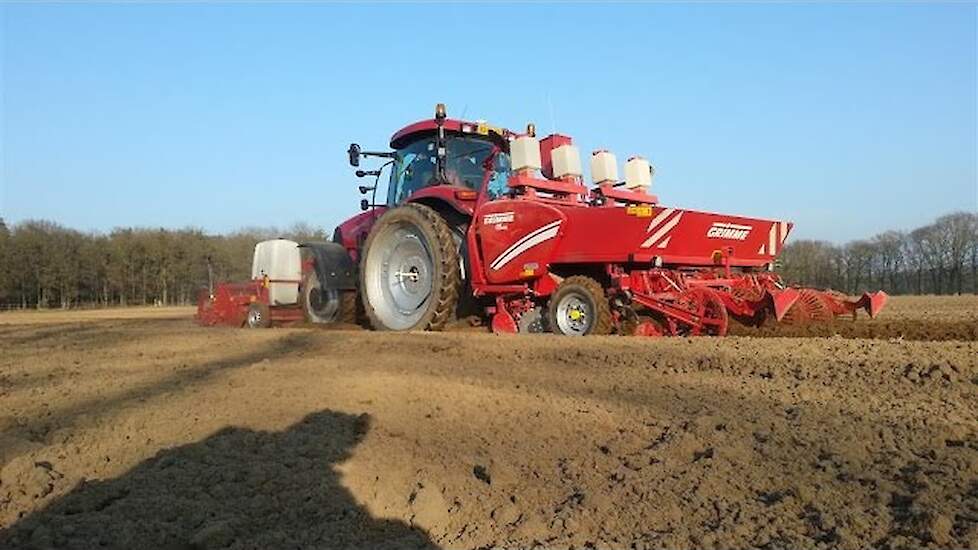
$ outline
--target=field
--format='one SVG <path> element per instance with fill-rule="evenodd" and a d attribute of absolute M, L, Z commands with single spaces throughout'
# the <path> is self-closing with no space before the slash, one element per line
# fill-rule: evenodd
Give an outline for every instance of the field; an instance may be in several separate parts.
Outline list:
<path fill-rule="evenodd" d="M 193 326 L 189 308 L 0 314 L 0 548 L 486 548 L 490 547 L 661 548 L 709 547 L 826 548 L 978 547 L 978 297 L 894 298 L 880 319 L 795 331 L 743 330 L 726 339 L 564 338 L 546 335 L 507 337 L 475 332 L 404 334 L 301 328 L 251 331 Z"/>

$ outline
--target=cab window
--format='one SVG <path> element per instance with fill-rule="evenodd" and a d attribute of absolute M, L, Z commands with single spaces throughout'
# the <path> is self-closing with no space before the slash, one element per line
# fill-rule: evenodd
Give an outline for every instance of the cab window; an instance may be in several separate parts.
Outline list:
<path fill-rule="evenodd" d="M 388 205 L 393 206 L 401 203 L 418 190 L 432 184 L 436 173 L 436 160 L 435 141 L 433 136 L 417 140 L 396 151 L 388 194 Z M 471 137 L 456 136 L 447 138 L 446 175 L 450 184 L 478 190 L 482 183 L 485 171 L 485 161 L 495 148 L 492 142 Z M 499 163 L 499 156 L 503 156 L 508 174 L 508 156 L 500 153 L 495 164 Z M 498 177 L 494 166 L 493 180 Z"/>

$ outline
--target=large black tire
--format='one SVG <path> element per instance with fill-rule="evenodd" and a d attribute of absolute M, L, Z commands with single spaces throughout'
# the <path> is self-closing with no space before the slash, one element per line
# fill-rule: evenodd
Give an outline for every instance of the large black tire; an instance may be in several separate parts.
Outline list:
<path fill-rule="evenodd" d="M 337 322 L 352 324 L 356 322 L 356 292 L 351 290 L 334 290 L 323 292 L 318 277 L 315 273 L 306 273 L 303 277 L 300 288 L 299 303 L 307 322 L 318 324 L 325 324 Z"/>
<path fill-rule="evenodd" d="M 269 328 L 272 324 L 269 306 L 265 304 L 256 302 L 251 304 L 249 307 L 247 316 L 245 322 L 246 327 L 251 328 Z"/>
<path fill-rule="evenodd" d="M 588 276 L 572 276 L 563 280 L 551 296 L 548 308 L 548 323 L 554 334 L 575 336 L 592 335 L 605 335 L 611 333 L 613 323 L 611 309 L 603 288 L 598 282 Z M 575 319 L 569 318 L 576 311 L 579 317 Z"/>
<path fill-rule="evenodd" d="M 462 286 L 458 248 L 449 225 L 433 208 L 413 203 L 388 210 L 375 224 L 365 242 L 360 254 L 359 285 L 364 311 L 372 327 L 378 330 L 441 330 L 453 320 Z"/>

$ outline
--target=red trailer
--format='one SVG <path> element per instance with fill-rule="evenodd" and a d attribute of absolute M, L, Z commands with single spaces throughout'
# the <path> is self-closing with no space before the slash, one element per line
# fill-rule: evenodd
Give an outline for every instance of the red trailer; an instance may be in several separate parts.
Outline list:
<path fill-rule="evenodd" d="M 258 242 L 255 248 L 252 267 L 252 278 L 246 282 L 226 282 L 217 284 L 213 290 L 202 289 L 198 295 L 198 309 L 195 319 L 204 326 L 221 325 L 240 327 L 262 328 L 293 323 L 304 319 L 303 309 L 300 303 L 299 286 L 302 269 L 298 243 L 283 239 Z"/>

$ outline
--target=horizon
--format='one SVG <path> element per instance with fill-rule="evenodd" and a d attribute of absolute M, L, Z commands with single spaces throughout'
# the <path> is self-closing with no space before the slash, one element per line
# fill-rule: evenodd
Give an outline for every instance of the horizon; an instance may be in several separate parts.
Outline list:
<path fill-rule="evenodd" d="M 839 244 L 891 230 L 909 231 L 955 211 L 978 211 L 976 120 L 976 6 L 964 4 L 918 5 L 579 5 L 349 5 L 3 4 L 1 217 L 10 225 L 39 218 L 81 231 L 110 232 L 114 227 L 199 228 L 209 234 L 226 234 L 249 227 L 288 227 L 300 220 L 328 231 L 358 210 L 357 181 L 344 157 L 349 141 L 380 149 L 398 128 L 430 116 L 435 102 L 446 102 L 451 116 L 519 129 L 532 120 L 542 132 L 570 133 L 583 153 L 598 148 L 650 157 L 658 170 L 653 190 L 667 206 L 794 221 L 792 240 L 813 239 Z M 478 36 L 510 38 L 437 47 L 427 34 L 411 31 L 434 22 L 459 30 L 479 21 Z M 541 37 L 573 28 L 588 32 L 585 39 L 556 44 Z M 522 41 L 513 20 L 542 32 Z M 621 44 L 621 36 L 648 39 Z"/>
<path fill-rule="evenodd" d="M 199 226 L 189 225 L 176 227 L 156 226 L 117 226 L 106 229 L 82 229 L 64 225 L 54 220 L 35 218 L 27 218 L 12 224 L 0 215 L 0 221 L 10 229 L 18 225 L 30 223 L 53 223 L 65 229 L 91 236 L 108 236 L 118 231 L 128 231 L 140 232 L 163 231 L 177 232 L 184 231 L 198 231 L 207 237 L 231 237 L 251 233 L 261 237 L 286 238 L 291 234 L 298 232 L 320 232 L 327 236 L 331 235 L 334 228 L 300 220 L 276 226 L 243 226 L 217 232 Z M 964 209 L 940 214 L 928 222 L 914 227 L 898 229 L 888 229 L 873 234 L 841 241 L 834 241 L 812 237 L 793 238 L 790 234 L 786 242 L 789 247 L 792 243 L 804 241 L 824 243 L 839 247 L 858 242 L 868 242 L 881 235 L 894 231 L 907 235 L 915 230 L 934 225 L 940 217 L 958 214 L 975 214 Z"/>

